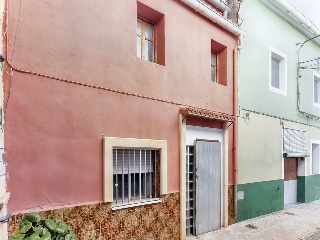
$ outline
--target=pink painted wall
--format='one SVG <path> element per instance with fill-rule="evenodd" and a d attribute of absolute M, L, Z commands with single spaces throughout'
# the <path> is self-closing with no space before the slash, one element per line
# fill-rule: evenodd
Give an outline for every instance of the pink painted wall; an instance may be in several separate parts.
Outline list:
<path fill-rule="evenodd" d="M 165 67 L 136 58 L 136 29 L 137 1 L 74 1 L 41 1 L 31 0 L 22 2 L 19 14 L 19 2 L 9 1 L 9 17 L 8 32 L 9 40 L 7 57 L 14 67 L 66 79 L 138 94 L 231 114 L 233 109 L 232 86 L 232 53 L 237 41 L 234 36 L 197 14 L 179 1 L 165 0 L 142 0 L 143 3 L 163 14 L 165 19 Z M 8 209 L 15 212 L 26 211 L 39 207 L 44 209 L 71 204 L 92 203 L 102 201 L 102 140 L 104 136 L 159 139 L 168 139 L 168 192 L 179 192 L 179 124 L 178 120 L 179 106 L 172 104 L 135 97 L 58 81 L 48 78 L 13 71 L 7 110 L 5 116 L 5 147 L 8 170 L 8 190 L 12 193 Z M 210 83 L 210 64 L 211 38 L 228 47 L 227 86 Z M 5 74 L 5 99 L 8 98 L 10 76 Z"/>

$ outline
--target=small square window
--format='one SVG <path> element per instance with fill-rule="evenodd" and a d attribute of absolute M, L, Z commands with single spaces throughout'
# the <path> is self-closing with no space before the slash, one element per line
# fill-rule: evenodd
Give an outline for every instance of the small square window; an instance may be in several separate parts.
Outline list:
<path fill-rule="evenodd" d="M 218 66 L 217 58 L 217 54 L 213 52 L 211 52 L 211 81 L 213 82 L 217 82 L 217 64 Z"/>
<path fill-rule="evenodd" d="M 314 106 L 320 107 L 320 75 L 319 75 L 315 73 L 314 72 L 313 81 L 313 88 L 314 92 L 313 96 Z"/>
<path fill-rule="evenodd" d="M 138 18 L 137 21 L 137 30 L 136 28 L 137 34 L 137 57 L 152 62 L 154 62 L 154 51 L 155 45 L 154 47 L 155 42 L 154 33 L 154 25 L 143 20 Z"/>
<path fill-rule="evenodd" d="M 271 47 L 269 47 L 269 62 L 270 60 L 269 69 L 269 90 L 273 92 L 281 94 L 286 96 L 287 94 L 287 64 L 286 55 L 278 50 Z"/>
<path fill-rule="evenodd" d="M 211 82 L 226 86 L 227 86 L 227 78 L 228 80 L 227 71 L 227 47 L 220 43 L 212 39 L 211 40 L 211 57 L 210 62 L 211 66 L 211 74 L 210 76 Z"/>

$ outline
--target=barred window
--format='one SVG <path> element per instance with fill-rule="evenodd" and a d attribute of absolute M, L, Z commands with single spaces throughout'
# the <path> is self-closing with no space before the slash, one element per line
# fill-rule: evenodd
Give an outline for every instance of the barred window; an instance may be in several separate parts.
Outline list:
<path fill-rule="evenodd" d="M 114 148 L 113 151 L 113 206 L 119 206 L 136 205 L 140 203 L 144 204 L 160 198 L 160 151 L 152 149 L 136 149 Z"/>
<path fill-rule="evenodd" d="M 104 161 L 103 166 L 104 179 L 103 184 L 103 198 L 104 202 L 112 203 L 112 209 L 114 210 L 148 204 L 161 203 L 161 196 L 168 194 L 167 183 L 167 141 L 165 140 L 126 138 L 108 137 L 104 137 L 103 154 Z"/>

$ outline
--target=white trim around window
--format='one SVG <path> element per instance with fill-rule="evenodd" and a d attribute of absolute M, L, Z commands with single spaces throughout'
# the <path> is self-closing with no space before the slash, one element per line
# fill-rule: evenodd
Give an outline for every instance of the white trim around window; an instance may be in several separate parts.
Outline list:
<path fill-rule="evenodd" d="M 269 46 L 269 91 L 277 93 L 282 95 L 287 96 L 287 55 L 279 50 L 271 46 Z M 272 70 L 274 63 L 279 65 L 276 73 L 273 73 L 273 70 Z M 277 79 L 273 79 L 274 76 Z"/>
<path fill-rule="evenodd" d="M 161 140 L 141 139 L 127 138 L 105 137 L 104 140 L 104 147 L 103 145 L 104 155 L 103 159 L 104 164 L 103 168 L 104 174 L 103 188 L 104 192 L 104 202 L 113 202 L 113 150 L 118 148 L 135 149 L 152 149 L 160 151 L 160 195 L 164 195 L 167 194 L 167 140 Z M 141 202 L 136 203 L 139 205 L 150 204 L 150 202 Z M 129 203 L 128 206 L 121 206 L 121 208 L 133 206 Z"/>
<path fill-rule="evenodd" d="M 320 108 L 320 74 L 316 72 L 313 72 L 313 82 L 312 80 L 313 86 L 313 106 Z"/>
<path fill-rule="evenodd" d="M 310 140 L 310 175 L 316 174 L 320 174 L 320 140 L 312 140 L 314 139 Z"/>

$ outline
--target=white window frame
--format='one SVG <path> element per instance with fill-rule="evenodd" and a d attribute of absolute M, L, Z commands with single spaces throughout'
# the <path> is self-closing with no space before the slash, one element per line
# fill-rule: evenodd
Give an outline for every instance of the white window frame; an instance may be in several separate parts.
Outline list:
<path fill-rule="evenodd" d="M 104 180 L 103 184 L 104 196 L 104 202 L 113 202 L 113 148 L 132 148 L 137 149 L 141 148 L 148 149 L 154 149 L 159 150 L 160 154 L 160 195 L 164 195 L 167 194 L 167 140 L 161 140 L 141 139 L 127 138 L 104 137 L 104 168 Z M 127 205 L 116 206 L 112 206 L 113 210 L 154 203 L 159 202 L 159 199 L 141 202 L 131 203 Z"/>
<path fill-rule="evenodd" d="M 313 106 L 320 108 L 320 101 L 319 103 L 315 102 L 315 94 L 314 96 L 315 90 L 315 81 L 319 82 L 318 84 L 320 84 L 320 78 L 320 74 L 316 72 L 313 72 L 313 89 L 312 87 L 313 91 Z M 319 92 L 319 101 L 320 99 L 320 90 Z M 318 80 L 315 79 L 317 78 Z"/>
<path fill-rule="evenodd" d="M 310 175 L 316 174 L 320 174 L 320 158 L 319 161 L 319 165 L 315 171 L 314 172 L 313 164 L 314 166 L 313 157 L 313 144 L 315 144 L 319 145 L 320 148 L 320 140 L 312 140 L 314 139 L 310 140 Z"/>
<path fill-rule="evenodd" d="M 269 91 L 277 93 L 282 95 L 287 96 L 287 55 L 279 50 L 271 46 L 269 46 Z M 272 58 L 279 60 L 279 88 L 276 88 L 272 86 Z"/>

